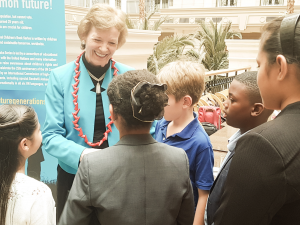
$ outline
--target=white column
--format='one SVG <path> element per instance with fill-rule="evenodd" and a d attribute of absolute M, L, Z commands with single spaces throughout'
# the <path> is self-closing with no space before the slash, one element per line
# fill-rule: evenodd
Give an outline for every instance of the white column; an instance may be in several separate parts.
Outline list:
<path fill-rule="evenodd" d="M 127 13 L 127 0 L 121 0 L 121 10 L 126 13 Z"/>
<path fill-rule="evenodd" d="M 202 6 L 206 8 L 215 7 L 216 5 L 216 1 L 219 1 L 217 0 L 206 1 L 204 0 L 204 5 Z"/>
<path fill-rule="evenodd" d="M 109 5 L 113 7 L 114 9 L 115 7 L 115 0 L 109 0 Z"/>
<path fill-rule="evenodd" d="M 173 0 L 173 8 L 181 8 L 182 6 L 182 0 Z"/>

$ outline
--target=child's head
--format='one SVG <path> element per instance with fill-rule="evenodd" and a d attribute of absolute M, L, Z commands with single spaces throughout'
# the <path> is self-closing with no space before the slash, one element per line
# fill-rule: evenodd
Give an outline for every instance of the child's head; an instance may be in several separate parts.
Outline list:
<path fill-rule="evenodd" d="M 165 105 L 167 104 L 168 99 L 165 93 L 165 86 L 160 85 L 155 75 L 146 70 L 132 70 L 118 76 L 114 77 L 107 90 L 107 92 L 112 108 L 111 110 L 118 121 L 120 116 L 122 121 L 122 126 L 128 130 L 150 129 L 152 121 L 162 117 Z"/>
<path fill-rule="evenodd" d="M 23 156 L 25 159 L 36 152 L 41 145 L 41 141 L 42 139 L 37 115 L 33 108 L 28 106 L 20 105 L 0 105 L 0 137 L 1 155 L 8 155 L 5 157 L 11 157 L 19 154 Z M 13 161 L 16 158 L 14 156 Z M 3 158 L 1 156 L 0 160 Z"/>
<path fill-rule="evenodd" d="M 257 59 L 259 69 L 258 74 L 258 84 L 265 107 L 269 109 L 281 109 L 285 107 L 285 101 L 291 99 L 299 98 L 300 94 L 300 28 L 300 24 L 298 18 L 299 14 L 292 15 L 289 15 L 285 17 L 279 17 L 266 24 L 263 29 Z"/>
<path fill-rule="evenodd" d="M 247 72 L 237 75 L 230 85 L 228 99 L 224 103 L 224 116 L 226 119 L 227 124 L 233 127 L 240 128 L 244 132 L 245 132 L 267 121 L 268 117 L 271 115 L 272 111 L 264 108 L 257 83 L 257 72 L 251 71 L 252 72 Z"/>
<path fill-rule="evenodd" d="M 192 108 L 199 100 L 203 93 L 205 84 L 204 80 L 205 72 L 204 67 L 197 62 L 187 61 L 178 61 L 167 64 L 164 68 L 162 68 L 157 76 L 160 82 L 168 85 L 167 93 L 169 98 L 168 106 L 165 108 L 165 112 L 164 116 L 167 121 L 171 121 L 176 119 L 177 117 L 181 115 L 183 109 L 189 109 L 192 113 Z"/>
<path fill-rule="evenodd" d="M 0 108 L 0 203 L 1 207 L 0 218 L 0 223 L 4 224 L 8 195 L 9 189 L 15 175 L 19 168 L 26 159 L 37 151 L 41 144 L 42 137 L 39 128 L 38 118 L 33 108 L 21 105 L 1 105 Z"/>

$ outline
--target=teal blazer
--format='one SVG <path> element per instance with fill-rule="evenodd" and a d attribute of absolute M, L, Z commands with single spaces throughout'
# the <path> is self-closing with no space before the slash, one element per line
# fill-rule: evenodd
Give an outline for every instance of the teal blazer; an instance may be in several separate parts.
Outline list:
<path fill-rule="evenodd" d="M 92 148 L 84 142 L 84 139 L 78 136 L 79 132 L 75 130 L 72 122 L 74 119 L 72 113 L 75 112 L 72 93 L 74 90 L 72 86 L 75 82 L 74 78 L 75 72 L 75 64 L 74 61 L 52 70 L 46 91 L 45 99 L 46 109 L 46 117 L 42 133 L 43 139 L 43 147 L 46 152 L 58 159 L 58 163 L 62 169 L 71 174 L 76 174 L 78 167 L 81 154 L 85 148 Z M 80 110 L 77 116 L 80 117 L 78 124 L 91 143 L 93 141 L 95 116 L 96 98 L 96 93 L 90 90 L 95 87 L 93 83 L 81 58 L 79 71 L 81 72 L 79 77 L 78 104 Z M 106 90 L 101 93 L 102 97 L 103 107 L 106 125 L 110 122 L 109 101 L 106 91 L 112 79 L 114 70 L 110 66 L 104 79 L 101 87 Z M 108 142 L 109 146 L 115 145 L 119 140 L 119 132 L 113 124 L 112 127 L 112 132 L 108 134 Z M 117 62 L 114 64 L 118 70 L 118 74 L 121 74 L 133 69 L 133 68 Z M 154 122 L 150 132 L 154 133 L 155 124 Z"/>

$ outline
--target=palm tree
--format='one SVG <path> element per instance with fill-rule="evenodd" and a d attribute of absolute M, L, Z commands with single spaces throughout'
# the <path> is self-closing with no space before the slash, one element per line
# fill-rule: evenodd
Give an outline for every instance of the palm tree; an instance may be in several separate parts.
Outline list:
<path fill-rule="evenodd" d="M 139 20 L 142 21 L 145 19 L 145 0 L 139 0 Z"/>
<path fill-rule="evenodd" d="M 126 18 L 126 24 L 129 29 L 136 29 L 147 30 L 151 30 L 158 31 L 162 23 L 164 23 L 168 18 L 168 16 L 162 17 L 155 21 L 153 26 L 151 27 L 149 26 L 151 17 L 158 11 L 156 9 L 155 11 L 147 13 L 147 14 L 143 20 L 142 21 L 140 20 L 138 24 L 135 24 L 129 17 L 127 13 Z"/>
<path fill-rule="evenodd" d="M 227 47 L 224 39 L 229 39 L 235 36 L 242 38 L 241 34 L 239 32 L 235 32 L 231 30 L 231 22 L 225 23 L 214 24 L 211 19 L 208 25 L 204 20 L 199 23 L 200 27 L 195 36 L 198 40 L 202 42 L 202 46 L 204 50 L 205 55 L 202 61 L 203 64 L 207 70 L 218 70 L 228 68 L 229 64 Z"/>
<path fill-rule="evenodd" d="M 135 24 L 129 17 L 127 13 L 126 15 L 126 21 L 125 19 L 128 30 L 129 29 L 135 29 Z"/>
<path fill-rule="evenodd" d="M 290 14 L 294 13 L 294 6 L 295 0 L 287 0 L 287 14 Z"/>
<path fill-rule="evenodd" d="M 180 57 L 184 56 L 184 51 L 186 46 L 189 46 L 194 47 L 194 43 L 193 36 L 191 35 L 187 35 L 185 36 L 174 36 L 166 37 L 162 40 L 156 44 L 154 46 L 153 50 L 153 54 L 148 58 L 147 65 L 148 70 L 154 74 L 158 74 L 160 69 L 170 62 L 177 61 Z"/>

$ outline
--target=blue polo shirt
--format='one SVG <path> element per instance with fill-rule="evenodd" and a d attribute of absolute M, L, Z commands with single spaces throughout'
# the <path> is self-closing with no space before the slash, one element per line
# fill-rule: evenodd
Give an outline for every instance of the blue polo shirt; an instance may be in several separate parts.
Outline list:
<path fill-rule="evenodd" d="M 210 140 L 208 136 L 200 124 L 195 113 L 194 114 L 194 120 L 192 121 L 179 133 L 174 134 L 166 138 L 167 128 L 170 121 L 166 121 L 164 118 L 157 122 L 155 133 L 157 141 L 163 143 L 176 147 L 184 149 L 187 155 L 189 160 L 190 170 L 190 179 L 192 184 L 195 202 L 195 206 L 197 206 L 198 198 L 198 188 L 202 190 L 210 190 L 211 187 L 214 181 L 213 172 L 214 159 L 212 147 Z"/>

